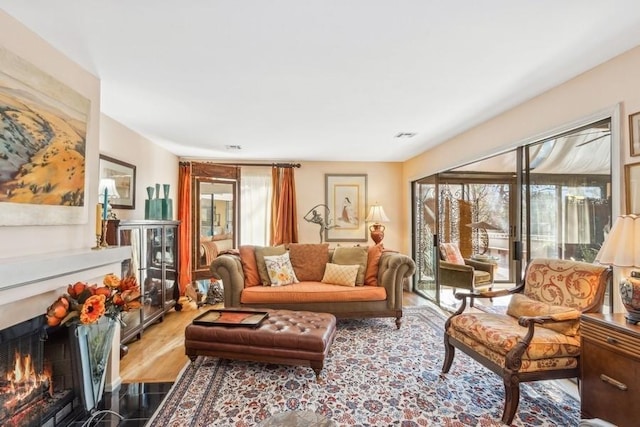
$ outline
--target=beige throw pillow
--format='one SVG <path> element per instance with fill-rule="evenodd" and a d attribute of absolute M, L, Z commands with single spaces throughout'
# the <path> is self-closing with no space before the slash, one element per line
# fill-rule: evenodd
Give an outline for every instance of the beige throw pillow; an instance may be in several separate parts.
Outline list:
<path fill-rule="evenodd" d="M 264 258 L 266 256 L 281 255 L 286 253 L 286 249 L 284 245 L 278 246 L 272 246 L 264 247 L 256 246 L 255 251 L 256 263 L 261 282 L 263 286 L 270 286 L 271 282 L 267 270 Z"/>
<path fill-rule="evenodd" d="M 346 286 L 355 286 L 358 272 L 360 265 L 341 265 L 330 263 L 326 264 L 324 275 L 322 279 L 322 283 Z"/>
<path fill-rule="evenodd" d="M 550 305 L 530 298 L 522 294 L 513 294 L 507 309 L 507 314 L 517 318 L 521 316 L 553 316 L 559 319 L 565 316 L 575 317 L 575 320 L 570 320 L 554 323 L 548 323 L 537 325 L 561 333 L 568 336 L 574 336 L 578 334 L 579 326 L 579 321 L 580 311 L 574 308 L 565 306 Z"/>
<path fill-rule="evenodd" d="M 337 247 L 334 251 L 331 262 L 340 265 L 359 265 L 358 273 L 356 279 L 356 285 L 360 286 L 364 284 L 365 272 L 366 272 L 368 256 L 368 246 L 356 246 L 354 247 Z"/>

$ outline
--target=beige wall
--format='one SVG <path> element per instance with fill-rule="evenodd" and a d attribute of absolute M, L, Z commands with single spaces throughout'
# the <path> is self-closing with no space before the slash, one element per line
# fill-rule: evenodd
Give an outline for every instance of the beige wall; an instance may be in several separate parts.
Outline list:
<path fill-rule="evenodd" d="M 367 174 L 367 213 L 370 205 L 377 203 L 382 205 L 391 222 L 385 223 L 386 229 L 383 243 L 387 249 L 399 249 L 402 243 L 402 230 L 408 226 L 403 216 L 402 199 L 402 164 L 390 162 L 303 162 L 300 169 L 295 169 L 297 203 L 299 231 L 299 242 L 319 243 L 319 226 L 308 222 L 303 219 L 304 215 L 314 206 L 320 203 L 325 203 L 325 174 Z M 367 228 L 367 242 L 353 242 L 363 244 L 373 244 Z M 329 242 L 331 247 L 337 246 L 337 242 Z M 339 242 L 343 245 L 348 245 L 352 242 Z"/>
<path fill-rule="evenodd" d="M 91 106 L 88 121 L 86 148 L 86 173 L 85 182 L 89 189 L 96 187 L 95 191 L 90 191 L 85 194 L 86 223 L 76 225 L 36 226 L 0 226 L 0 259 L 40 253 L 54 252 L 71 249 L 91 247 L 95 242 L 95 218 L 94 211 L 88 208 L 97 204 L 97 175 L 99 134 L 100 80 L 81 68 L 0 9 L 0 43 L 5 49 L 29 62 L 33 65 L 74 90 L 90 100 Z"/>
<path fill-rule="evenodd" d="M 114 209 L 118 218 L 122 220 L 131 219 L 144 219 L 145 200 L 147 196 L 146 187 L 153 186 L 157 183 L 162 184 L 170 184 L 169 196 L 173 201 L 173 217 L 177 220 L 178 157 L 169 152 L 121 124 L 108 116 L 101 114 L 100 119 L 100 153 L 136 166 L 136 191 L 135 210 Z"/>
<path fill-rule="evenodd" d="M 637 71 L 640 67 L 640 46 L 629 51 L 519 106 L 405 162 L 403 166 L 403 199 L 402 204 L 405 208 L 404 216 L 408 219 L 411 214 L 410 182 L 414 180 L 467 162 L 548 136 L 561 129 L 602 116 L 613 114 L 612 129 L 612 140 L 615 144 L 612 176 L 613 182 L 612 191 L 614 216 L 624 212 L 624 180 L 620 165 L 638 162 L 640 158 L 629 156 L 628 116 L 640 110 L 640 82 Z M 403 250 L 410 253 L 411 247 L 410 240 L 411 226 L 410 221 L 405 221 Z M 614 308 L 617 312 L 621 309 L 617 297 Z M 613 290 L 617 295 L 617 286 Z"/>

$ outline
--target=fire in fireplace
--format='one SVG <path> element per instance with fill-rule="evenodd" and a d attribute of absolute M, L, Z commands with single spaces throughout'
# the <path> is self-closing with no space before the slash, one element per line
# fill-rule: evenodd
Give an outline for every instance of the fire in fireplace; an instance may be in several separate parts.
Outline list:
<path fill-rule="evenodd" d="M 0 426 L 64 426 L 72 421 L 84 411 L 78 391 L 78 379 L 74 373 L 74 364 L 71 345 L 67 328 L 52 329 L 45 326 L 44 316 L 20 323 L 0 331 Z"/>

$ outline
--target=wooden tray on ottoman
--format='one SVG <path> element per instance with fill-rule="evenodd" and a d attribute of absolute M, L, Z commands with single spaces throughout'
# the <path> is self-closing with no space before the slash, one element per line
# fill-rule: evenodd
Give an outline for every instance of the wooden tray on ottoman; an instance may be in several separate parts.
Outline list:
<path fill-rule="evenodd" d="M 249 328 L 232 327 L 219 325 L 207 326 L 196 324 L 188 325 L 185 330 L 185 354 L 193 361 L 199 356 L 208 356 L 229 359 L 255 361 L 268 363 L 310 366 L 319 377 L 326 357 L 336 333 L 336 318 L 333 314 L 302 311 L 278 310 L 265 310 L 267 315 L 257 327 Z"/>
<path fill-rule="evenodd" d="M 211 326 L 252 327 L 256 327 L 268 316 L 268 312 L 264 311 L 234 310 L 236 309 L 212 309 L 195 318 L 192 323 L 196 325 Z"/>

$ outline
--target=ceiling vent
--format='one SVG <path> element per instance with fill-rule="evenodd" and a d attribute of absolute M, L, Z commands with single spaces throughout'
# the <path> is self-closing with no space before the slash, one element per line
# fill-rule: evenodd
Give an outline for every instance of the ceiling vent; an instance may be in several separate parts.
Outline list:
<path fill-rule="evenodd" d="M 397 134 L 396 133 L 395 138 L 411 138 L 415 136 L 417 134 L 414 132 L 401 132 Z"/>

